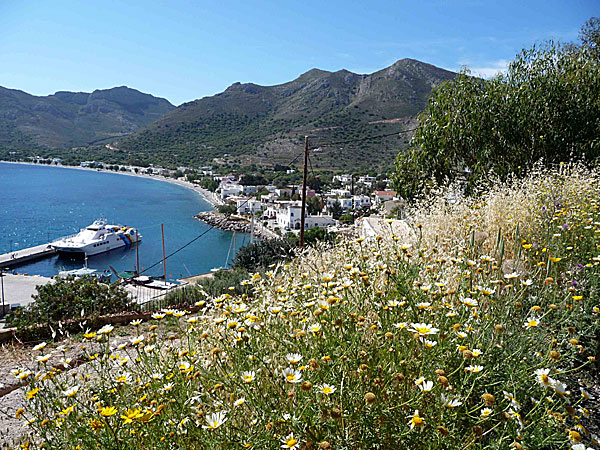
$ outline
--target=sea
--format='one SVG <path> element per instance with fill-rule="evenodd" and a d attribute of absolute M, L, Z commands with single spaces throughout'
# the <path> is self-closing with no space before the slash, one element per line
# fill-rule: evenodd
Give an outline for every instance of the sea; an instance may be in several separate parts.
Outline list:
<path fill-rule="evenodd" d="M 0 254 L 46 243 L 78 232 L 100 218 L 105 218 L 109 223 L 135 227 L 143 238 L 136 253 L 135 245 L 88 257 L 87 267 L 103 271 L 113 267 L 117 272 L 136 270 L 137 253 L 139 253 L 140 270 L 151 276 L 164 276 L 161 224 L 164 229 L 167 279 L 172 280 L 208 272 L 215 267 L 228 267 L 238 249 L 249 242 L 249 236 L 215 229 L 208 230 L 208 225 L 194 218 L 194 214 L 212 209 L 211 205 L 195 191 L 179 185 L 154 179 L 115 173 L 52 166 L 0 163 Z M 84 261 L 80 258 L 75 259 L 58 255 L 16 267 L 13 272 L 52 276 L 60 271 L 82 268 Z M 203 236 L 186 246 L 190 241 L 206 232 Z"/>

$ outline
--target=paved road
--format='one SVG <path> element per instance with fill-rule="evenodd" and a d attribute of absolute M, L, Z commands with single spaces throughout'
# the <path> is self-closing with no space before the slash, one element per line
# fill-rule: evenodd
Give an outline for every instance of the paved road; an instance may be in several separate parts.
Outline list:
<path fill-rule="evenodd" d="M 53 279 L 40 276 L 16 275 L 5 273 L 3 278 L 4 290 L 4 300 L 6 305 L 20 304 L 22 307 L 32 302 L 33 302 L 32 295 L 36 293 L 36 286 L 44 285 L 53 281 Z M 0 292 L 0 309 L 2 304 L 1 291 Z"/>

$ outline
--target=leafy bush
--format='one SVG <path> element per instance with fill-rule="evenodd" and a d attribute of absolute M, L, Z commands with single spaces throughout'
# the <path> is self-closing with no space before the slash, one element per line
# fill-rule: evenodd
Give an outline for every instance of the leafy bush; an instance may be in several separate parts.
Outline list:
<path fill-rule="evenodd" d="M 236 213 L 237 209 L 235 205 L 230 204 L 226 204 L 224 205 L 219 205 L 218 210 L 220 213 L 228 216 Z"/>
<path fill-rule="evenodd" d="M 127 294 L 120 286 L 113 284 L 106 284 L 89 277 L 84 277 L 78 280 L 55 278 L 54 282 L 41 286 L 36 287 L 37 293 L 33 296 L 34 302 L 11 313 L 7 318 L 8 324 L 21 330 L 34 325 L 47 325 L 55 329 L 58 323 L 71 319 L 83 317 L 93 317 L 125 311 L 131 306 L 131 302 L 128 298 Z"/>
<path fill-rule="evenodd" d="M 214 177 L 206 177 L 201 180 L 200 185 L 201 187 L 210 191 L 213 192 L 218 188 L 219 184 L 220 183 L 213 178 Z"/>
<path fill-rule="evenodd" d="M 289 239 L 272 239 L 270 240 L 257 241 L 242 248 L 238 251 L 233 262 L 232 267 L 239 269 L 243 269 L 250 272 L 264 270 L 271 265 L 281 261 L 289 260 L 294 257 L 297 243 Z"/>

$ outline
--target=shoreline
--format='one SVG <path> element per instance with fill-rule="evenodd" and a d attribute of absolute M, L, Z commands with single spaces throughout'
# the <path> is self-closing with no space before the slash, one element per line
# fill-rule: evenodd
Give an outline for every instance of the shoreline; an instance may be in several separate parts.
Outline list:
<path fill-rule="evenodd" d="M 190 190 L 194 191 L 215 209 L 222 203 L 214 193 L 195 185 L 191 182 L 165 177 L 161 175 L 152 175 L 127 172 L 120 172 L 102 169 L 98 169 L 83 167 L 45 164 L 39 164 L 31 162 L 8 161 L 0 160 L 0 163 L 29 165 L 47 167 L 89 171 L 103 173 L 108 173 L 156 180 L 158 181 L 176 184 Z"/>

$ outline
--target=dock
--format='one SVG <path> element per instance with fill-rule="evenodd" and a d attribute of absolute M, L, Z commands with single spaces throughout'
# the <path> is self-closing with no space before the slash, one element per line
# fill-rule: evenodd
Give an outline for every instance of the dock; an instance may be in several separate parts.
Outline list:
<path fill-rule="evenodd" d="M 54 255 L 57 251 L 49 243 L 22 249 L 0 255 L 0 268 L 10 268 L 24 263 Z"/>

